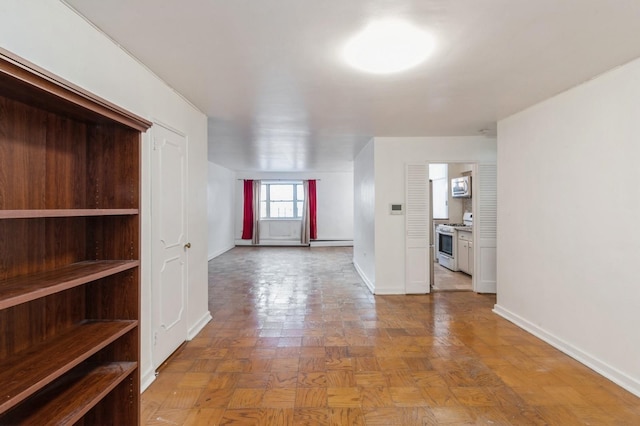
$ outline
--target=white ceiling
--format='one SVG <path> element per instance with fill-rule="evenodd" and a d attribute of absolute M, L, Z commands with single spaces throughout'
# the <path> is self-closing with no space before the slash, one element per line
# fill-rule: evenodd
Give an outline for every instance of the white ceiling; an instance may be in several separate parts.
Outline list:
<path fill-rule="evenodd" d="M 355 153 L 373 136 L 411 136 L 478 135 L 479 129 L 494 129 L 498 120 L 640 56 L 640 0 L 325 0 L 65 0 L 69 4 L 209 116 L 209 160 L 236 170 L 293 171 L 317 170 L 326 171 L 350 170 Z M 346 66 L 338 53 L 345 40 L 375 17 L 403 17 L 433 33 L 438 46 L 430 59 L 412 71 L 394 75 L 367 75 Z"/>

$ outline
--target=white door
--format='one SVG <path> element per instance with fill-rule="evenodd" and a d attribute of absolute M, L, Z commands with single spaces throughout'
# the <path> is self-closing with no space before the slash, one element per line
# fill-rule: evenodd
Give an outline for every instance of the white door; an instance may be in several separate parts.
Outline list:
<path fill-rule="evenodd" d="M 187 211 L 186 199 L 187 179 L 186 161 L 187 157 L 187 142 L 186 137 L 155 123 L 152 129 L 153 142 L 152 149 L 152 187 L 151 191 L 152 249 L 152 308 L 154 336 L 152 349 L 154 368 L 159 367 L 187 338 L 186 302 L 188 273 L 187 266 L 187 258 L 188 248 L 186 215 Z"/>
<path fill-rule="evenodd" d="M 497 240 L 497 164 L 478 164 L 477 177 L 473 183 L 474 187 L 472 192 L 477 201 L 474 207 L 474 234 L 473 257 L 468 261 L 473 262 L 474 291 L 481 293 L 497 293 L 497 258 L 496 254 Z"/>
<path fill-rule="evenodd" d="M 405 172 L 405 202 L 406 206 L 405 213 L 406 246 L 405 251 L 405 293 L 410 294 L 424 294 L 430 292 L 432 263 L 430 265 L 430 221 L 431 213 L 429 183 L 429 168 L 427 163 L 420 164 L 407 164 Z"/>

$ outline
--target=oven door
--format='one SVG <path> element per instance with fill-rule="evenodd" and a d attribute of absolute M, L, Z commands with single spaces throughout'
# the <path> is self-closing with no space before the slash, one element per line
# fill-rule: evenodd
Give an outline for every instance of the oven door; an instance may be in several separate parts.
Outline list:
<path fill-rule="evenodd" d="M 454 257 L 453 248 L 453 234 L 445 233 L 439 231 L 437 232 L 438 238 L 438 253 L 452 258 Z"/>

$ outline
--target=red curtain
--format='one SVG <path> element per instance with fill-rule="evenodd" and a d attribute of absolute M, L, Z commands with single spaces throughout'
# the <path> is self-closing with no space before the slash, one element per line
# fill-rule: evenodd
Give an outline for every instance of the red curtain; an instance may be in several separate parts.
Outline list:
<path fill-rule="evenodd" d="M 247 239 L 251 240 L 253 233 L 253 218 L 254 214 L 253 209 L 253 180 L 244 180 L 244 211 L 243 222 L 242 239 Z"/>
<path fill-rule="evenodd" d="M 316 190 L 316 180 L 308 180 L 309 196 L 309 213 L 310 239 L 314 240 L 317 239 L 317 213 Z"/>

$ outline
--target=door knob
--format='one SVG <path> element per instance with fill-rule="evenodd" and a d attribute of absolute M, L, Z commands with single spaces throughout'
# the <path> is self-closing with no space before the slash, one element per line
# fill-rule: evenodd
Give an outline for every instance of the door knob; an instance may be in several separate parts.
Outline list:
<path fill-rule="evenodd" d="M 190 248 L 191 247 L 191 243 L 189 242 L 185 244 L 184 247 L 186 249 Z"/>

